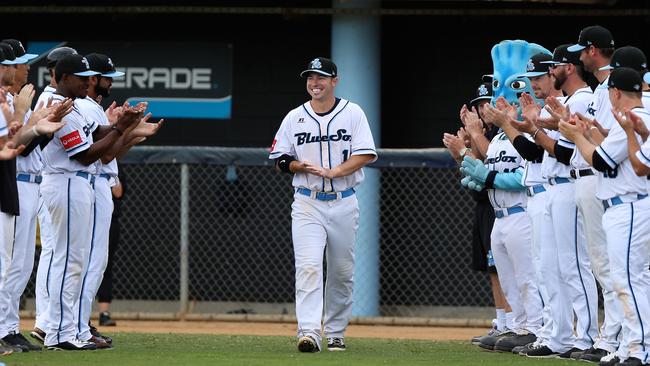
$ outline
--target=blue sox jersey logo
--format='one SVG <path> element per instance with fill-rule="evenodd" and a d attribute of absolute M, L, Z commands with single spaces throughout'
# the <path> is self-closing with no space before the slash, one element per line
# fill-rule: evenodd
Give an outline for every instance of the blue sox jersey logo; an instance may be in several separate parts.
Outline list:
<path fill-rule="evenodd" d="M 331 135 L 317 136 L 313 136 L 308 131 L 307 133 L 303 132 L 297 133 L 294 135 L 297 139 L 296 145 L 299 146 L 306 143 L 311 143 L 333 141 L 331 142 L 342 141 L 350 141 L 352 136 L 350 134 L 346 134 L 347 130 L 345 129 L 339 129 L 336 134 Z"/>
<path fill-rule="evenodd" d="M 516 161 L 517 157 L 515 156 L 506 156 L 507 152 L 505 151 L 500 151 L 497 157 L 489 158 L 485 161 L 489 164 L 493 164 L 501 162 L 508 163 L 517 163 Z"/>
<path fill-rule="evenodd" d="M 594 107 L 594 103 L 593 101 L 588 105 L 587 109 L 587 113 L 593 116 L 595 116 L 596 110 Z"/>

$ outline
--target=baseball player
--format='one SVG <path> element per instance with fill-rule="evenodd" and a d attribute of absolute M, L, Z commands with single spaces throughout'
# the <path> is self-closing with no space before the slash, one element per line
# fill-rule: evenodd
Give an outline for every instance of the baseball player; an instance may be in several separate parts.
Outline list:
<path fill-rule="evenodd" d="M 491 237 L 492 249 L 502 287 L 513 312 L 514 322 L 512 331 L 504 333 L 497 337 L 485 337 L 478 346 L 492 350 L 502 350 L 496 346 L 505 341 L 510 348 L 521 346 L 534 342 L 542 323 L 542 302 L 537 288 L 535 270 L 532 260 L 531 222 L 526 210 L 525 186 L 521 185 L 522 178 L 523 160 L 511 143 L 505 133 L 501 132 L 495 136 L 489 146 L 485 164 L 479 160 L 465 157 L 462 164 L 462 170 L 472 184 L 476 182 L 488 188 L 488 195 L 495 211 L 496 218 Z M 463 179 L 463 184 L 468 183 L 467 179 Z"/>
<path fill-rule="evenodd" d="M 35 288 L 35 324 L 34 329 L 30 332 L 30 336 L 43 344 L 45 338 L 46 321 L 47 305 L 49 302 L 49 283 L 52 255 L 52 232 L 48 210 L 44 208 L 42 197 L 39 195 L 39 205 L 38 216 L 40 231 L 41 250 L 37 270 Z M 47 67 L 50 77 L 50 84 L 46 86 L 36 102 L 36 105 L 47 105 L 49 100 L 56 91 L 56 85 L 55 68 L 57 61 L 66 56 L 72 54 L 77 54 L 77 51 L 69 47 L 58 47 L 49 52 L 46 57 Z"/>
<path fill-rule="evenodd" d="M 601 325 L 599 337 L 595 340 L 595 344 L 582 354 L 576 353 L 580 360 L 599 362 L 601 358 L 617 349 L 619 343 L 617 339 L 621 328 L 621 319 L 623 312 L 615 298 L 615 294 L 610 279 L 610 268 L 607 251 L 607 242 L 602 223 L 602 217 L 604 213 L 602 202 L 596 198 L 597 180 L 596 174 L 577 149 L 574 149 L 573 155 L 570 160 L 573 173 L 576 177 L 575 188 L 576 204 L 583 219 L 588 253 L 592 271 L 601 287 L 604 301 L 604 310 L 605 316 Z M 600 70 L 601 67 L 609 65 L 614 51 L 614 41 L 611 32 L 605 28 L 596 25 L 584 28 L 580 33 L 578 43 L 568 48 L 569 52 L 580 52 L 580 60 L 587 71 L 592 72 L 597 79 L 599 84 L 594 91 L 592 102 L 588 105 L 586 118 L 596 120 L 604 129 L 608 129 L 616 123 L 611 113 L 611 104 L 608 93 L 607 84 L 610 70 Z M 560 140 L 560 144 L 572 148 L 572 143 Z"/>
<path fill-rule="evenodd" d="M 647 204 L 638 202 L 647 197 L 647 178 L 637 176 L 628 155 L 628 135 L 637 140 L 637 144 L 641 142 L 640 136 L 625 131 L 619 123 L 612 125 L 607 136 L 597 146 L 584 135 L 590 125 L 573 118 L 575 125 L 565 122 L 560 122 L 560 132 L 573 141 L 585 160 L 599 172 L 598 177 L 597 198 L 601 200 L 605 211 L 603 218 L 603 227 L 607 236 L 607 248 L 610 264 L 610 279 L 616 294 L 616 299 L 625 311 L 623 318 L 620 345 L 616 352 L 600 359 L 601 365 L 613 365 L 625 360 L 625 365 L 642 365 L 648 362 L 647 340 L 650 335 L 650 330 L 647 326 L 650 322 L 650 308 L 647 295 L 648 241 L 650 229 L 646 222 L 650 217 L 650 210 L 646 209 Z M 630 68 L 622 67 L 612 71 L 608 81 L 608 92 L 615 114 L 625 111 L 631 111 L 638 116 L 647 129 L 650 125 L 650 114 L 642 107 L 641 96 L 642 80 L 638 72 Z"/>
<path fill-rule="evenodd" d="M 75 106 L 74 111 L 64 118 L 65 124 L 64 128 L 54 134 L 52 141 L 43 149 L 44 165 L 41 192 L 46 207 L 50 214 L 53 237 L 53 249 L 51 267 L 50 289 L 45 346 L 52 350 L 90 350 L 98 348 L 94 343 L 77 338 L 78 330 L 75 311 L 81 291 L 83 275 L 87 267 L 92 233 L 95 173 L 97 160 L 109 151 L 119 137 L 135 127 L 143 110 L 135 108 L 125 107 L 123 117 L 111 126 L 100 126 L 94 121 L 89 121 L 81 113 L 81 108 Z M 82 55 L 68 55 L 57 62 L 55 69 L 57 89 L 52 98 L 60 100 L 66 97 L 75 98 L 86 98 L 89 77 L 100 73 L 91 70 L 88 62 Z"/>
<path fill-rule="evenodd" d="M 354 269 L 354 249 L 359 220 L 359 210 L 355 189 L 363 180 L 363 166 L 376 160 L 377 155 L 370 129 L 363 110 L 356 104 L 344 99 L 335 97 L 334 90 L 339 80 L 336 66 L 330 59 L 319 57 L 309 62 L 307 68 L 300 75 L 306 78 L 306 88 L 311 100 L 290 111 L 284 119 L 274 139 L 269 158 L 276 160 L 276 167 L 281 171 L 293 175 L 294 199 L 292 206 L 292 233 L 295 257 L 296 279 L 296 313 L 298 321 L 298 351 L 303 352 L 320 352 L 322 321 L 329 351 L 345 351 L 344 333 L 351 313 Z M 323 291 L 323 254 L 326 250 L 327 270 L 327 280 Z"/>

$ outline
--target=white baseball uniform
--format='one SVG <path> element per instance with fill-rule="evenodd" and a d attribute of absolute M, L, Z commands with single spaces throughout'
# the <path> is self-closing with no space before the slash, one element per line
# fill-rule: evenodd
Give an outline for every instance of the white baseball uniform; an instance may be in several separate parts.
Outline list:
<path fill-rule="evenodd" d="M 547 284 L 553 326 L 550 337 L 543 340 L 543 344 L 555 352 L 562 353 L 572 348 L 586 349 L 592 346 L 598 334 L 597 313 L 597 293 L 595 281 L 591 272 L 585 241 L 583 223 L 576 206 L 574 181 L 570 175 L 571 168 L 546 153 L 542 165 L 543 172 L 549 183 L 545 209 L 541 249 L 542 267 L 542 275 Z M 568 106 L 572 112 L 585 113 L 592 96 L 591 88 L 585 87 L 575 91 L 572 95 L 565 98 L 562 103 Z M 549 131 L 548 136 L 556 140 L 567 140 L 557 131 Z M 576 337 L 573 333 L 574 313 L 576 322 Z"/>
<path fill-rule="evenodd" d="M 622 335 L 617 354 L 622 360 L 632 357 L 638 358 L 645 364 L 649 361 L 650 333 L 650 305 L 648 301 L 648 269 L 650 253 L 650 206 L 647 202 L 648 184 L 647 177 L 637 177 L 628 156 L 627 134 L 617 123 L 611 127 L 608 135 L 596 150 L 610 168 L 599 174 L 597 195 L 606 208 L 603 217 L 603 226 L 606 233 L 612 283 L 621 307 L 624 311 L 622 321 Z M 640 106 L 631 110 L 644 121 L 646 128 L 650 128 L 650 113 Z M 637 155 L 645 163 L 643 151 Z M 637 140 L 642 143 L 641 138 L 636 134 Z"/>
<path fill-rule="evenodd" d="M 602 223 L 602 218 L 604 211 L 602 203 L 596 196 L 598 181 L 597 174 L 586 161 L 572 142 L 561 137 L 558 144 L 575 150 L 570 162 L 576 179 L 575 186 L 575 198 L 579 213 L 583 220 L 585 235 L 587 243 L 587 252 L 591 266 L 591 270 L 601 287 L 604 301 L 604 310 L 605 316 L 600 328 L 600 333 L 593 346 L 613 353 L 618 347 L 618 337 L 621 327 L 622 310 L 616 298 L 611 282 L 606 236 Z M 611 106 L 607 86 L 608 78 L 597 86 L 593 94 L 592 101 L 588 104 L 586 114 L 587 118 L 595 118 L 603 127 L 608 128 L 617 123 L 611 113 Z"/>
<path fill-rule="evenodd" d="M 542 303 L 537 286 L 532 246 L 531 221 L 526 211 L 527 200 L 525 191 L 507 191 L 493 188 L 488 190 L 488 196 L 494 209 L 496 217 L 491 236 L 492 251 L 499 276 L 500 282 L 507 300 L 512 309 L 514 319 L 513 324 L 515 331 L 527 331 L 537 334 L 542 324 Z M 485 165 L 489 170 L 505 173 L 514 171 L 523 168 L 523 160 L 505 134 L 501 132 L 492 139 L 487 151 Z"/>
<path fill-rule="evenodd" d="M 43 330 L 47 329 L 47 308 L 49 301 L 49 283 L 52 257 L 53 239 L 52 229 L 50 225 L 50 221 L 49 212 L 45 206 L 41 195 L 39 195 L 39 204 L 38 217 L 40 233 L 41 250 L 37 270 L 35 289 L 35 327 Z M 36 102 L 36 106 L 42 105 L 46 105 L 49 99 L 56 90 L 53 86 L 46 86 Z"/>
<path fill-rule="evenodd" d="M 103 278 L 104 271 L 108 262 L 109 231 L 113 209 L 113 203 L 111 191 L 111 186 L 115 184 L 117 176 L 117 163 L 115 158 L 108 164 L 97 163 L 98 171 L 95 181 L 95 203 L 94 208 L 93 235 L 91 240 L 88 266 L 83 278 L 81 295 L 78 304 L 78 333 L 77 338 L 83 340 L 89 340 L 91 336 L 89 325 L 93 302 Z M 101 126 L 110 124 L 104 111 L 100 105 L 89 96 L 84 99 L 80 99 L 77 104 L 82 110 L 82 114 L 89 121 Z"/>
<path fill-rule="evenodd" d="M 306 173 L 295 173 L 293 179 L 295 191 L 292 207 L 292 233 L 295 256 L 296 280 L 296 313 L 298 321 L 298 338 L 306 335 L 313 336 L 320 348 L 321 334 L 321 320 L 323 316 L 323 252 L 326 251 L 327 265 L 327 275 L 324 304 L 325 312 L 323 321 L 325 337 L 343 337 L 351 315 L 354 266 L 354 249 L 359 220 L 359 208 L 354 189 L 364 178 L 363 170 L 359 169 L 350 175 L 330 180 Z M 270 159 L 276 159 L 285 154 L 290 155 L 301 161 L 306 160 L 317 163 L 326 168 L 335 168 L 353 155 L 376 155 L 375 146 L 365 114 L 358 105 L 343 99 L 339 99 L 333 111 L 323 115 L 316 114 L 308 102 L 290 111 L 284 119 L 274 139 Z"/>
<path fill-rule="evenodd" d="M 50 215 L 53 238 L 53 248 L 50 274 L 48 316 L 45 345 L 50 346 L 74 340 L 78 332 L 74 311 L 80 296 L 83 276 L 87 265 L 92 237 L 92 227 L 94 207 L 94 191 L 92 186 L 95 180 L 96 164 L 85 165 L 72 158 L 75 154 L 89 149 L 93 142 L 92 133 L 97 126 L 94 122 L 86 120 L 75 100 L 73 111 L 62 119 L 66 122 L 64 127 L 55 133 L 53 138 L 43 150 L 44 164 L 41 192 L 46 207 Z M 53 98 L 60 100 L 64 98 L 54 93 Z"/>
<path fill-rule="evenodd" d="M 4 269 L 9 268 L 8 264 L 11 262 L 10 249 L 10 245 L 12 244 L 14 236 L 14 224 L 15 216 L 4 212 L 0 212 L 0 240 L 3 240 L 0 243 L 0 282 L 2 282 L 7 275 Z M 8 137 L 8 132 L 7 122 L 5 119 L 3 113 L 0 113 L 0 137 Z"/>

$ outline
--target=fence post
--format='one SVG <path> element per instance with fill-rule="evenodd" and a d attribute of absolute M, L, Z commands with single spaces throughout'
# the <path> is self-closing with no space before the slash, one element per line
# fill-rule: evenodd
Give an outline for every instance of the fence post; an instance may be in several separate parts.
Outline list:
<path fill-rule="evenodd" d="M 188 164 L 181 164 L 180 200 L 181 204 L 180 211 L 180 307 L 179 316 L 182 320 L 187 313 L 188 309 L 189 287 L 189 198 L 189 169 Z"/>

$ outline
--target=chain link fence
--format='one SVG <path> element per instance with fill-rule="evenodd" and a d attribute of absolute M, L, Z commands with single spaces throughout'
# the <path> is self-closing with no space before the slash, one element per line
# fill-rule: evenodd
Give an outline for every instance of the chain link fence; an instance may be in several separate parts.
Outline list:
<path fill-rule="evenodd" d="M 170 303 L 182 312 L 286 314 L 293 311 L 294 289 L 294 270 L 290 215 L 293 193 L 290 176 L 276 172 L 265 148 L 137 147 L 127 156 L 120 168 L 128 184 L 123 204 L 121 242 L 114 261 L 114 299 L 142 302 L 142 312 L 158 312 L 157 304 Z M 471 232 L 474 202 L 470 194 L 460 186 L 455 162 L 441 149 L 413 150 L 379 150 L 379 160 L 367 169 L 379 172 L 379 213 L 362 212 L 363 215 L 379 214 L 379 311 L 381 316 L 431 316 L 431 308 L 447 306 L 489 306 L 492 300 L 487 274 L 471 271 Z M 33 278 L 26 296 L 33 296 Z"/>

